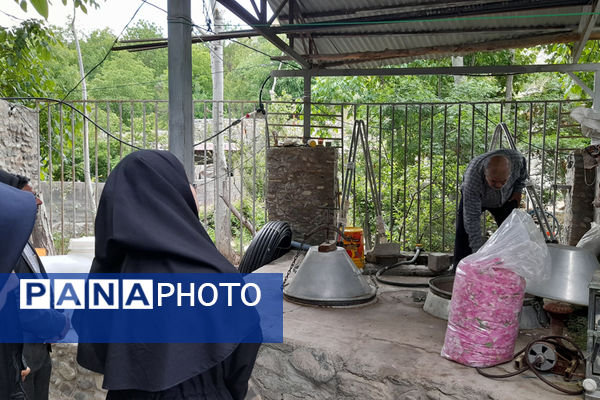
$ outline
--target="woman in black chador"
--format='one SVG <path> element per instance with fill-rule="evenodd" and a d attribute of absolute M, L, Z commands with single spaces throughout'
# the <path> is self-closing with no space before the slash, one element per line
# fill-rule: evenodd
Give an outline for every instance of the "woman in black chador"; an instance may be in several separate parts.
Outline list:
<path fill-rule="evenodd" d="M 199 221 L 197 205 L 182 165 L 170 152 L 142 150 L 128 155 L 117 165 L 108 178 L 99 203 L 95 228 L 95 257 L 90 273 L 203 273 L 237 273 L 236 269 L 219 253 Z M 78 361 L 83 367 L 104 374 L 103 388 L 108 389 L 107 400 L 163 399 L 175 400 L 180 399 L 196 400 L 203 399 L 244 399 L 259 345 L 251 343 L 138 343 L 132 344 L 113 343 L 109 344 L 79 344 Z"/>

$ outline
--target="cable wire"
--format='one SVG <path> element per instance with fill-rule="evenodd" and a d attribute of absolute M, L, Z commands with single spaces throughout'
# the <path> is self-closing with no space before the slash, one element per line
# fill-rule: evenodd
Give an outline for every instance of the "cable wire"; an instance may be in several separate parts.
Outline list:
<path fill-rule="evenodd" d="M 14 100 L 20 100 L 18 101 L 26 100 L 31 101 L 40 100 L 59 104 L 64 105 L 81 115 L 85 119 L 93 124 L 97 128 L 99 129 L 110 137 L 125 145 L 129 146 L 137 150 L 141 150 L 141 148 L 125 141 L 117 137 L 99 125 L 93 120 L 84 113 L 71 104 L 63 100 L 45 97 L 2 97 L 1 99 L 9 101 Z"/>
<path fill-rule="evenodd" d="M 133 21 L 137 14 L 140 10 L 142 6 L 146 3 L 145 0 L 142 0 L 141 4 L 138 7 L 132 16 L 129 21 L 124 27 L 120 33 L 115 39 L 111 47 L 100 61 L 84 75 L 74 87 L 61 99 L 63 101 L 85 80 L 87 76 L 102 64 L 108 57 L 114 47 L 117 43 L 119 38 L 124 32 L 132 21 Z"/>

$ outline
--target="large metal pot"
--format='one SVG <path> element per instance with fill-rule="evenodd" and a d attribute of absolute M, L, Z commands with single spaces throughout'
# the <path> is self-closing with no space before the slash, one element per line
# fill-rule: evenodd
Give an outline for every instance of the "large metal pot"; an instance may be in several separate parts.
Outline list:
<path fill-rule="evenodd" d="M 436 317 L 446 320 L 448 319 L 449 308 L 453 289 L 454 275 L 450 276 L 441 276 L 433 278 L 429 282 L 429 289 L 424 306 L 424 311 Z M 539 297 L 526 294 L 524 299 L 519 321 L 519 329 L 535 329 L 548 326 L 549 321 L 548 317 L 543 309 L 543 300 Z"/>
<path fill-rule="evenodd" d="M 600 269 L 600 265 L 595 256 L 585 249 L 576 247 L 557 244 L 548 244 L 548 247 L 552 261 L 551 268 L 551 275 L 550 279 L 543 281 L 529 282 L 525 292 L 537 296 L 566 302 L 579 305 L 588 305 L 589 297 L 588 286 L 595 270 Z"/>

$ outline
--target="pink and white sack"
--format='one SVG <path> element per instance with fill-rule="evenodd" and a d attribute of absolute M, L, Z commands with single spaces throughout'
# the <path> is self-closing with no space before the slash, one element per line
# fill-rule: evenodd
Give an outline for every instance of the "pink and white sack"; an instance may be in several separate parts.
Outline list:
<path fill-rule="evenodd" d="M 449 310 L 448 325 L 441 356 L 465 365 L 475 367 L 488 367 L 508 361 L 512 359 L 519 326 L 519 318 L 527 281 L 544 281 L 550 277 L 550 257 L 543 235 L 532 219 L 525 211 L 516 208 L 482 247 L 475 253 L 463 259 L 457 267 Z"/>

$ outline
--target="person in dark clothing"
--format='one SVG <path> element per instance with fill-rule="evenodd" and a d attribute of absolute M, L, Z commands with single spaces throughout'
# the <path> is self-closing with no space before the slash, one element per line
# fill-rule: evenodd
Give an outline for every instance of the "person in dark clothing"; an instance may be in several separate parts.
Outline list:
<path fill-rule="evenodd" d="M 36 205 L 34 196 L 4 184 L 0 182 L 0 324 L 2 328 L 2 335 L 7 337 L 18 336 L 20 332 L 20 322 L 14 318 L 17 307 L 17 301 L 14 290 L 16 281 L 9 278 L 10 274 L 20 255 L 33 229 L 36 213 Z M 0 399 L 23 399 L 24 397 L 21 387 L 21 371 L 25 368 L 22 364 L 22 343 L 0 343 Z"/>
<path fill-rule="evenodd" d="M 236 269 L 218 251 L 199 221 L 198 208 L 182 164 L 173 154 L 163 151 L 142 150 L 133 153 L 124 158 L 111 173 L 102 192 L 95 223 L 95 256 L 90 273 L 237 273 Z M 259 346 L 253 343 L 116 343 L 93 344 L 79 343 L 77 360 L 83 367 L 104 374 L 103 387 L 108 390 L 107 400 L 180 399 L 244 399 Z"/>
<path fill-rule="evenodd" d="M 47 335 L 55 337 L 64 336 L 68 327 L 67 319 L 62 314 L 55 311 L 43 311 L 20 313 L 21 327 L 26 338 L 23 348 L 23 364 L 30 370 L 22 385 L 28 400 L 48 400 L 49 394 L 49 388 L 52 366 L 50 354 L 52 346 L 48 343 L 36 343 Z M 40 278 L 47 278 L 45 269 L 32 244 L 27 242 L 15 266 L 14 271 L 21 274 L 31 273 Z M 33 190 L 27 177 L 9 173 L 0 169 L 0 182 L 7 184 L 23 191 L 33 193 L 35 197 L 36 205 L 39 206 L 43 203 Z M 49 326 L 54 326 L 53 333 L 47 332 Z"/>
<path fill-rule="evenodd" d="M 492 215 L 499 227 L 514 209 L 518 208 L 528 175 L 525 158 L 517 150 L 507 149 L 499 149 L 481 155 L 473 159 L 469 164 L 465 172 L 461 189 L 461 199 L 457 211 L 454 259 L 454 268 L 465 257 L 477 251 L 483 244 L 480 216 L 487 209 Z"/>

